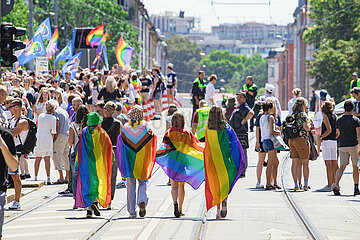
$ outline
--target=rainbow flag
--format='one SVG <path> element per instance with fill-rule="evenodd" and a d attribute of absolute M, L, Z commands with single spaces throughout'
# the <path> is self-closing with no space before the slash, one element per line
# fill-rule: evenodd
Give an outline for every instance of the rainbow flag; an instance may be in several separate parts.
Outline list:
<path fill-rule="evenodd" d="M 130 111 L 132 107 L 132 105 L 129 101 L 128 98 L 124 104 L 125 107 L 127 111 Z"/>
<path fill-rule="evenodd" d="M 59 36 L 58 29 L 57 27 L 53 34 L 51 40 L 50 40 L 46 49 L 47 54 L 45 55 L 50 59 L 59 49 Z"/>
<path fill-rule="evenodd" d="M 111 203 L 111 178 L 113 155 L 112 144 L 110 139 L 105 130 L 99 127 L 93 130 L 88 127 L 83 130 L 83 131 L 80 137 L 77 156 L 75 164 L 75 169 L 78 173 L 75 202 L 75 206 L 83 208 L 91 205 L 96 198 L 102 207 L 105 207 Z"/>
<path fill-rule="evenodd" d="M 157 156 L 156 161 L 170 178 L 178 182 L 186 182 L 191 185 L 194 189 L 198 189 L 205 179 L 204 162 L 204 147 L 201 146 L 199 142 L 192 133 L 184 129 L 185 128 L 171 127 L 165 134 L 162 145 L 160 147 L 157 152 Z"/>
<path fill-rule="evenodd" d="M 223 202 L 225 198 L 227 198 L 236 182 L 245 168 L 245 157 L 244 152 L 236 135 L 232 128 L 227 124 L 225 129 L 219 131 L 206 129 L 205 142 L 205 177 L 206 175 L 205 184 L 205 193 L 207 209 L 208 210 L 214 206 Z"/>
<path fill-rule="evenodd" d="M 25 45 L 27 45 L 29 41 L 28 36 L 26 36 L 24 41 Z"/>
<path fill-rule="evenodd" d="M 92 47 L 100 45 L 101 42 L 103 38 L 104 32 L 104 24 L 101 24 L 90 31 L 86 38 L 86 45 L 90 45 Z"/>
<path fill-rule="evenodd" d="M 134 90 L 136 90 L 138 92 L 139 96 L 138 101 L 140 105 L 141 100 L 140 85 L 138 81 L 131 81 L 132 86 L 133 84 Z"/>
<path fill-rule="evenodd" d="M 118 166 L 122 176 L 124 178 L 130 177 L 138 179 L 149 179 L 155 164 L 156 151 L 157 147 L 157 137 L 153 133 L 149 126 L 145 121 L 141 121 L 140 124 L 135 124 L 132 127 L 130 123 L 125 124 L 122 130 L 121 135 L 118 136 L 117 145 L 117 149 L 116 154 L 118 161 Z"/>
<path fill-rule="evenodd" d="M 116 56 L 118 63 L 121 67 L 124 67 L 126 65 L 130 66 L 131 59 L 133 51 L 133 49 L 124 41 L 123 40 L 122 36 L 121 36 L 118 42 L 116 49 Z"/>
<path fill-rule="evenodd" d="M 97 66 L 100 61 L 101 61 L 102 57 L 103 51 L 107 37 L 107 32 L 104 33 L 106 34 L 104 34 L 100 44 L 97 48 L 96 52 L 96 56 L 92 64 L 91 68 L 92 70 L 96 69 Z"/>
<path fill-rule="evenodd" d="M 55 76 L 54 76 L 58 83 L 59 81 L 60 83 L 60 76 L 58 72 L 59 71 L 57 71 Z"/>

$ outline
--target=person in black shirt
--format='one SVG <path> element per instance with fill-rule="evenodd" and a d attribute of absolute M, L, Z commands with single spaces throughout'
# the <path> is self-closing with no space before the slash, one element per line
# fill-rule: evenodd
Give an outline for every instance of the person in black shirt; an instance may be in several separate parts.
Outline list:
<path fill-rule="evenodd" d="M 90 76 L 91 78 L 90 74 L 84 74 L 82 79 L 85 83 L 84 88 L 83 86 L 83 91 L 85 94 L 84 99 L 84 103 L 90 105 L 92 105 L 92 99 L 90 85 Z"/>
<path fill-rule="evenodd" d="M 0 184 L 0 240 L 2 236 L 2 229 L 4 218 L 4 207 L 6 200 L 7 181 L 8 171 L 9 167 L 11 171 L 15 171 L 18 167 L 18 159 L 16 153 L 16 149 L 13 136 L 9 131 L 1 127 L 0 128 Z"/>
<path fill-rule="evenodd" d="M 161 108 L 162 104 L 161 101 L 162 93 L 161 86 L 163 82 L 163 80 L 160 75 L 160 70 L 157 68 L 153 68 L 152 72 L 153 74 L 153 83 L 152 94 L 152 98 L 154 102 L 155 111 L 155 115 L 153 119 L 151 120 L 160 120 L 161 118 Z"/>
<path fill-rule="evenodd" d="M 99 100 L 103 99 L 105 103 L 109 101 L 117 101 L 121 96 L 118 88 L 117 87 L 115 78 L 113 76 L 109 76 L 106 80 L 106 87 L 101 89 L 100 91 L 97 99 Z"/>
<path fill-rule="evenodd" d="M 204 99 L 205 99 L 206 87 L 206 81 L 204 80 L 205 74 L 205 72 L 203 71 L 199 71 L 198 74 L 198 78 L 195 79 L 192 86 L 192 93 L 193 99 L 192 97 L 193 111 L 192 116 L 193 116 L 195 112 L 199 107 L 199 102 Z"/>
<path fill-rule="evenodd" d="M 143 71 L 142 69 L 142 74 L 140 78 L 139 79 L 141 83 L 141 90 L 140 92 L 143 106 L 147 104 L 149 100 L 149 92 L 151 88 L 152 84 L 152 80 L 150 76 L 147 75 L 147 72 L 145 68 Z"/>
<path fill-rule="evenodd" d="M 340 190 L 339 183 L 344 171 L 346 167 L 349 163 L 350 156 L 353 168 L 354 191 L 354 195 L 360 195 L 358 186 L 359 182 L 359 170 L 357 166 L 358 158 L 358 147 L 360 136 L 360 120 L 356 117 L 351 114 L 354 108 L 354 104 L 351 100 L 347 100 L 344 104 L 345 114 L 336 120 L 336 133 L 339 138 L 339 143 L 340 167 L 336 172 L 335 181 L 335 185 L 333 191 L 335 195 L 340 195 Z"/>
<path fill-rule="evenodd" d="M 253 109 L 258 91 L 257 85 L 253 83 L 253 77 L 251 76 L 247 76 L 246 79 L 246 84 L 243 85 L 243 89 L 242 89 L 246 94 L 246 102 L 251 109 Z M 250 120 L 250 131 L 253 132 L 254 125 L 254 121 L 257 115 L 254 115 Z"/>
<path fill-rule="evenodd" d="M 116 183 L 118 165 L 116 161 L 116 148 L 118 135 L 121 133 L 122 126 L 121 122 L 113 118 L 116 109 L 117 107 L 116 103 L 112 102 L 107 102 L 104 107 L 103 116 L 103 122 L 101 123 L 101 127 L 106 131 L 110 138 L 112 143 L 114 153 L 113 156 L 113 160 L 111 178 L 111 195 L 112 201 L 114 198 Z M 107 208 L 111 210 L 111 205 L 108 205 Z"/>
<path fill-rule="evenodd" d="M 173 70 L 173 64 L 169 63 L 167 66 L 167 72 L 168 70 L 167 79 L 167 94 L 168 106 L 174 103 L 175 90 L 177 85 L 177 79 L 176 74 Z"/>

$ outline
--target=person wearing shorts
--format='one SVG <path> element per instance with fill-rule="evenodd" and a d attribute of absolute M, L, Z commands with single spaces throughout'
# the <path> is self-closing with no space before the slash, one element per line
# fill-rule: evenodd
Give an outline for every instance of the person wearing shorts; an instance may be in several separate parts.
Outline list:
<path fill-rule="evenodd" d="M 308 184 L 309 172 L 309 165 L 310 145 L 308 139 L 308 133 L 310 129 L 307 122 L 307 116 L 305 112 L 306 110 L 306 103 L 304 98 L 300 97 L 295 102 L 292 109 L 294 114 L 295 121 L 295 125 L 300 132 L 298 137 L 289 140 L 290 154 L 293 161 L 292 164 L 292 173 L 294 181 L 294 192 L 300 189 L 301 179 L 302 171 L 304 175 L 304 186 L 303 188 L 306 192 L 309 188 Z"/>
<path fill-rule="evenodd" d="M 157 68 L 153 68 L 152 72 L 154 77 L 153 81 L 152 96 L 154 100 L 155 114 L 154 118 L 151 120 L 160 120 L 161 118 L 161 111 L 162 113 L 161 104 L 161 99 L 162 95 L 161 90 L 162 79 L 160 75 L 160 70 Z"/>
<path fill-rule="evenodd" d="M 333 191 L 335 195 L 340 195 L 340 188 L 339 183 L 346 167 L 349 163 L 350 157 L 353 169 L 354 195 L 360 195 L 358 186 L 359 182 L 359 172 L 357 164 L 359 155 L 358 152 L 358 145 L 360 137 L 360 120 L 356 117 L 351 114 L 354 108 L 354 104 L 351 100 L 347 100 L 344 104 L 345 114 L 336 120 L 336 131 L 339 138 L 339 142 L 340 168 L 336 171 L 335 180 L 335 185 Z"/>

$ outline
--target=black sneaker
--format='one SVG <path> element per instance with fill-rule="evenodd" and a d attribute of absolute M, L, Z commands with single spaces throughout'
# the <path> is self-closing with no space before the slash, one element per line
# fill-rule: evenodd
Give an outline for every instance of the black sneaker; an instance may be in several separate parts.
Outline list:
<path fill-rule="evenodd" d="M 139 209 L 140 207 L 139 214 L 140 217 L 144 217 L 146 214 L 146 206 L 145 202 L 141 202 L 140 204 L 139 202 Z"/>
<path fill-rule="evenodd" d="M 87 210 L 86 217 L 87 218 L 93 218 L 93 215 L 91 210 Z"/>
<path fill-rule="evenodd" d="M 100 216 L 100 213 L 99 208 L 97 204 L 98 203 L 93 203 L 91 204 L 91 208 L 94 212 L 95 217 L 96 216 Z"/>
<path fill-rule="evenodd" d="M 24 174 L 20 174 L 20 178 L 21 180 L 25 180 L 26 179 L 26 175 Z"/>
<path fill-rule="evenodd" d="M 264 161 L 263 166 L 266 167 L 267 167 L 267 161 Z"/>
<path fill-rule="evenodd" d="M 359 195 L 360 195 L 360 193 L 359 189 L 355 189 L 354 192 L 354 196 Z"/>
<path fill-rule="evenodd" d="M 67 194 L 71 194 L 73 192 L 71 190 L 67 189 L 66 190 L 59 192 L 57 193 L 61 195 Z"/>
<path fill-rule="evenodd" d="M 338 188 L 334 187 L 333 189 L 333 193 L 338 196 L 338 195 L 342 195 L 340 193 L 340 190 Z"/>
<path fill-rule="evenodd" d="M 31 175 L 29 174 L 25 174 L 26 179 L 27 178 L 31 178 Z"/>
<path fill-rule="evenodd" d="M 243 174 L 240 175 L 240 178 L 245 178 L 246 174 L 245 175 L 245 171 L 241 173 Z"/>
<path fill-rule="evenodd" d="M 221 218 L 225 218 L 227 214 L 227 200 L 224 200 L 222 203 L 222 210 L 221 208 L 220 214 Z"/>
<path fill-rule="evenodd" d="M 176 218 L 179 218 L 180 217 L 180 213 L 178 208 L 178 204 L 176 201 L 174 204 L 174 214 Z"/>

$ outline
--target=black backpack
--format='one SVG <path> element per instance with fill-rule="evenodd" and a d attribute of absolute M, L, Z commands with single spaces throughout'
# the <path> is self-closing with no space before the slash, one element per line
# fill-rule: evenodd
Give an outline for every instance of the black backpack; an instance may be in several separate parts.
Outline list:
<path fill-rule="evenodd" d="M 288 143 L 288 140 L 291 139 L 298 137 L 299 137 L 300 133 L 300 130 L 296 127 L 295 122 L 296 113 L 295 115 L 291 115 L 287 116 L 285 121 L 283 121 L 283 134 L 285 143 Z"/>
<path fill-rule="evenodd" d="M 24 142 L 22 143 L 20 136 L 16 136 L 18 137 L 20 141 L 20 145 L 16 146 L 16 150 L 23 155 L 29 154 L 31 151 L 32 153 L 36 145 L 37 139 L 36 135 L 37 131 L 37 127 L 34 121 L 28 118 L 22 117 L 20 117 L 15 124 L 15 128 L 20 119 L 26 119 L 28 122 L 29 127 L 27 136 Z"/>

